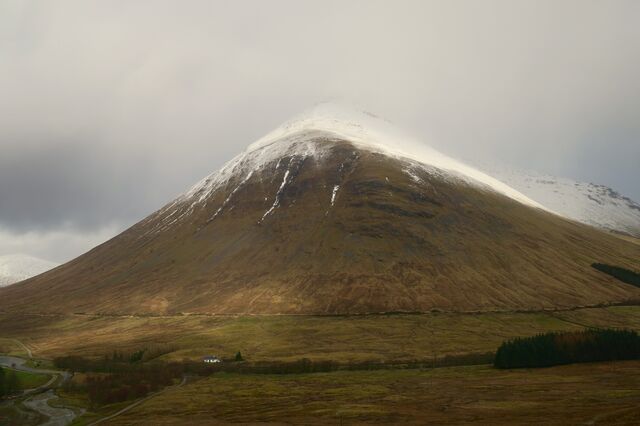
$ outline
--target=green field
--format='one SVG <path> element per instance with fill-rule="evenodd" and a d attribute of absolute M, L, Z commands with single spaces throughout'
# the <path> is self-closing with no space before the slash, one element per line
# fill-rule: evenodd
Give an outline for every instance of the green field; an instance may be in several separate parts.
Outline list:
<path fill-rule="evenodd" d="M 41 386 L 47 383 L 51 379 L 51 375 L 41 374 L 34 374 L 22 371 L 13 370 L 16 375 L 18 379 L 19 390 L 33 389 Z M 0 367 L 0 369 L 3 369 L 5 373 L 5 378 L 9 374 L 11 370 L 6 368 Z"/>

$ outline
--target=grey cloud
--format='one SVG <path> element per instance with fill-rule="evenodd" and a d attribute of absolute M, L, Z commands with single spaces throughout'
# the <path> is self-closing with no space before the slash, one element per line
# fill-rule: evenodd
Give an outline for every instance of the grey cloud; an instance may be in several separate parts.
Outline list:
<path fill-rule="evenodd" d="M 85 252 L 107 240 L 123 230 L 121 227 L 110 225 L 88 232 L 79 232 L 63 228 L 51 231 L 40 232 L 34 231 L 14 233 L 0 228 L 0 255 L 26 253 L 33 256 L 60 263 L 65 262 Z"/>

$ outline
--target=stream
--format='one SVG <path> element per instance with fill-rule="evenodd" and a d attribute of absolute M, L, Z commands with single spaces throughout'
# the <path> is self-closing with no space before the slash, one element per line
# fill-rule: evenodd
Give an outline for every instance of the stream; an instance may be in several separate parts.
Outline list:
<path fill-rule="evenodd" d="M 12 356 L 0 356 L 0 366 L 35 374 L 42 374 L 51 375 L 52 379 L 46 384 L 34 389 L 29 389 L 24 391 L 24 396 L 34 394 L 22 402 L 24 406 L 45 416 L 48 420 L 41 425 L 50 426 L 65 426 L 72 422 L 78 415 L 72 408 L 62 407 L 52 407 L 48 402 L 58 398 L 50 387 L 55 382 L 58 377 L 62 378 L 58 386 L 71 378 L 71 374 L 65 371 L 42 369 L 26 366 L 27 359 Z"/>

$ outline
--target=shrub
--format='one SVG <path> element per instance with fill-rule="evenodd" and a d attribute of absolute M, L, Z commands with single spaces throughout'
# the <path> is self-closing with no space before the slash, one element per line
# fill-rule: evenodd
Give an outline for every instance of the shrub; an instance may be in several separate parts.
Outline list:
<path fill-rule="evenodd" d="M 596 269 L 609 275 L 621 281 L 635 286 L 640 287 L 640 274 L 630 270 L 620 267 L 605 264 L 597 263 L 593 263 L 591 266 Z"/>

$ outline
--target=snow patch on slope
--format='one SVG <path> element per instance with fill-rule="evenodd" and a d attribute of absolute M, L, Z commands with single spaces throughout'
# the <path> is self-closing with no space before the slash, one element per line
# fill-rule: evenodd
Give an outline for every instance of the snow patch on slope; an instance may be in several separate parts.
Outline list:
<path fill-rule="evenodd" d="M 0 257 L 0 287 L 7 286 L 45 272 L 58 266 L 58 264 L 26 255 L 5 255 Z"/>
<path fill-rule="evenodd" d="M 215 219 L 223 210 L 227 205 L 231 199 L 234 194 L 250 179 L 253 174 L 253 170 L 251 170 L 238 186 L 232 191 L 231 192 L 211 218 L 211 220 Z M 202 201 L 202 198 L 199 200 Z"/>
<path fill-rule="evenodd" d="M 261 222 L 279 206 L 280 201 L 280 197 L 285 187 L 288 182 L 288 179 L 290 174 L 290 170 L 288 169 L 287 169 L 284 175 L 283 180 L 275 196 L 275 197 L 274 201 L 272 205 L 264 214 L 260 220 L 260 222 Z"/>
<path fill-rule="evenodd" d="M 249 148 L 228 162 L 218 171 L 211 174 L 196 184 L 186 193 L 179 198 L 180 201 L 190 200 L 193 206 L 201 203 L 232 180 L 235 176 L 260 171 L 273 161 L 281 160 L 284 156 L 297 157 L 303 159 L 309 157 L 320 158 L 328 150 L 314 143 L 309 143 L 310 139 L 327 136 L 322 132 L 311 132 L 304 135 L 291 135 L 284 138 L 276 149 L 259 148 L 255 149 Z M 276 169 L 280 166 L 280 162 L 277 163 Z"/>
<path fill-rule="evenodd" d="M 331 206 L 334 206 L 337 193 L 339 189 L 340 185 L 335 185 L 333 188 L 332 192 L 331 201 Z"/>

